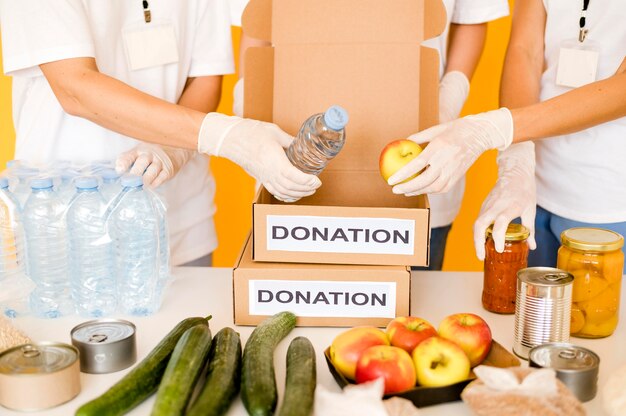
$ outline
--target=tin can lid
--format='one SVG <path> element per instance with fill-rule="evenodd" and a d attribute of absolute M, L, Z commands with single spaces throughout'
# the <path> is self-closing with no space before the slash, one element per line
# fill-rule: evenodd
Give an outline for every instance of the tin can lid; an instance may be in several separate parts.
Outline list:
<path fill-rule="evenodd" d="M 47 343 L 36 343 L 24 344 L 7 350 L 0 354 L 0 374 L 11 375 L 34 375 L 48 373 L 54 373 L 72 365 L 78 358 L 78 350 L 73 346 L 61 343 Z"/>
<path fill-rule="evenodd" d="M 520 269 L 517 273 L 517 277 L 520 281 L 537 286 L 565 286 L 572 283 L 574 279 L 573 275 L 561 269 L 549 267 L 527 267 L 529 268 Z"/>
<path fill-rule="evenodd" d="M 579 250 L 587 251 L 604 252 L 618 250 L 624 246 L 624 239 L 622 235 L 613 231 L 599 228 L 583 227 L 576 227 L 565 230 L 561 234 L 561 242 L 564 246 Z"/>
<path fill-rule="evenodd" d="M 507 228 L 505 235 L 505 241 L 522 241 L 527 239 L 530 234 L 530 230 L 522 224 L 510 223 Z M 493 228 L 493 223 L 485 230 L 485 236 L 488 238 L 492 236 Z"/>
<path fill-rule="evenodd" d="M 129 321 L 114 319 L 100 319 L 96 320 L 88 321 L 78 325 L 71 330 L 71 340 L 84 344 L 110 344 L 127 339 L 135 334 L 135 325 Z"/>
<path fill-rule="evenodd" d="M 600 359 L 597 354 L 588 349 L 568 343 L 545 343 L 530 349 L 529 360 L 542 367 L 555 369 L 561 371 L 577 371 L 594 370 L 598 368 Z"/>

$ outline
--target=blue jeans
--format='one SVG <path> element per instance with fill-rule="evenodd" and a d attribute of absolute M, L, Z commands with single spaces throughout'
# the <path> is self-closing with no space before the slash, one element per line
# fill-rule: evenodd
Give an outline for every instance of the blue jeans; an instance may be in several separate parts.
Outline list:
<path fill-rule="evenodd" d="M 542 266 L 556 267 L 557 261 L 557 253 L 561 243 L 560 238 L 561 233 L 566 230 L 573 227 L 591 227 L 608 229 L 626 236 L 626 222 L 595 224 L 576 221 L 567 219 L 556 215 L 537 205 L 535 224 L 535 236 L 537 248 L 529 253 L 528 264 L 529 267 Z M 626 266 L 624 272 L 626 274 Z"/>
<path fill-rule="evenodd" d="M 412 270 L 441 270 L 443 262 L 445 249 L 448 235 L 452 225 L 434 228 L 431 229 L 430 246 L 430 259 L 428 267 L 412 267 Z"/>

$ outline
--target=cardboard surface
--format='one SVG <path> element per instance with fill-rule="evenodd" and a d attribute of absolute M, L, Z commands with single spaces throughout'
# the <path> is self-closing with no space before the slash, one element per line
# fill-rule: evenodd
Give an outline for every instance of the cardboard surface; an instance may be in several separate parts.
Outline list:
<path fill-rule="evenodd" d="M 244 103 L 245 116 L 275 123 L 294 136 L 306 118 L 336 104 L 346 107 L 350 117 L 346 130 L 346 143 L 338 156 L 331 161 L 320 176 L 323 184 L 316 194 L 286 208 L 268 196 L 260 195 L 254 205 L 254 260 L 261 261 L 362 264 L 406 264 L 420 266 L 428 265 L 429 207 L 425 197 L 413 198 L 395 195 L 379 175 L 379 154 L 386 144 L 436 124 L 438 115 L 438 77 L 439 57 L 435 50 L 421 46 L 421 41 L 438 35 L 445 27 L 445 10 L 440 0 L 391 0 L 383 2 L 376 0 L 251 0 L 243 15 L 243 30 L 250 36 L 271 41 L 274 46 L 248 49 L 246 58 Z M 416 222 L 411 237 L 412 253 L 372 252 L 372 248 L 360 252 L 350 249 L 333 253 L 324 250 L 300 252 L 269 248 L 267 215 L 279 212 L 283 215 L 303 216 L 320 215 L 316 207 L 348 207 L 348 210 L 327 209 L 332 218 L 364 216 L 383 219 L 382 224 L 391 218 L 405 219 L 409 217 Z"/>
<path fill-rule="evenodd" d="M 253 262 L 251 241 L 249 237 L 233 271 L 234 321 L 236 325 L 256 325 L 272 314 L 268 313 L 263 315 L 250 313 L 250 305 L 251 282 L 281 282 L 277 290 L 285 292 L 289 296 L 286 291 L 294 282 L 300 285 L 301 292 L 312 291 L 313 295 L 309 298 L 311 304 L 317 303 L 324 316 L 303 316 L 296 308 L 305 308 L 310 305 L 297 304 L 293 301 L 274 305 L 281 310 L 292 310 L 298 317 L 297 326 L 316 326 L 343 327 L 359 325 L 371 325 L 383 327 L 396 316 L 408 316 L 410 309 L 409 299 L 410 293 L 410 270 L 404 266 L 331 265 Z M 367 293 L 366 287 L 370 285 L 394 286 L 395 290 L 395 302 L 389 296 L 387 307 L 392 309 L 391 314 L 385 317 L 368 316 L 354 317 L 346 317 L 343 311 L 359 314 L 369 312 L 368 305 L 351 305 L 351 310 L 343 307 L 344 294 L 336 295 L 333 302 L 333 285 L 349 284 L 357 290 L 349 296 L 353 301 L 359 293 Z M 325 293 L 324 298 L 315 298 L 320 286 Z M 341 303 L 336 307 L 328 307 L 334 303 Z M 365 299 L 357 296 L 357 301 Z"/>

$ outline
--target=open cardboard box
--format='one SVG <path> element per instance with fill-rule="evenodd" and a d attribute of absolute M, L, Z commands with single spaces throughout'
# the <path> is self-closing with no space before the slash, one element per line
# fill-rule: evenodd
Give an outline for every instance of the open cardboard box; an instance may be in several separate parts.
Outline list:
<path fill-rule="evenodd" d="M 410 269 L 404 266 L 364 265 L 336 265 L 255 262 L 252 258 L 251 238 L 248 238 L 233 270 L 234 316 L 234 323 L 238 325 L 257 325 L 266 318 L 278 312 L 288 310 L 296 314 L 298 326 L 317 326 L 340 327 L 361 325 L 386 326 L 395 316 L 408 316 L 410 309 Z"/>
<path fill-rule="evenodd" d="M 379 173 L 379 154 L 386 144 L 436 124 L 438 120 L 438 75 L 439 59 L 437 51 L 420 45 L 422 41 L 440 35 L 445 25 L 445 10 L 440 0 L 251 0 L 243 15 L 243 31 L 251 37 L 271 41 L 274 46 L 248 49 L 246 54 L 244 105 L 246 117 L 273 122 L 292 135 L 297 133 L 304 120 L 313 114 L 325 111 L 330 105 L 337 104 L 347 109 L 350 118 L 345 146 L 320 175 L 323 184 L 316 194 L 293 204 L 281 204 L 264 190 L 258 194 L 253 207 L 253 257 L 256 261 L 311 263 L 402 265 L 428 266 L 429 248 L 429 206 L 426 196 L 408 198 L 394 194 Z"/>

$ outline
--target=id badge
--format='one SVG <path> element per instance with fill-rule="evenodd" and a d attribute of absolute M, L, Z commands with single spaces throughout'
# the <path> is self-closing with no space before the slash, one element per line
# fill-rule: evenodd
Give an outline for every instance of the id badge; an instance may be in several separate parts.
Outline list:
<path fill-rule="evenodd" d="M 179 62 L 178 48 L 175 31 L 172 24 L 159 24 L 151 23 L 123 30 L 123 37 L 128 67 L 132 71 Z"/>
<path fill-rule="evenodd" d="M 576 88 L 596 81 L 600 47 L 592 41 L 588 39 L 581 43 L 576 39 L 571 39 L 563 42 L 560 48 L 556 79 L 556 84 L 560 86 Z"/>

